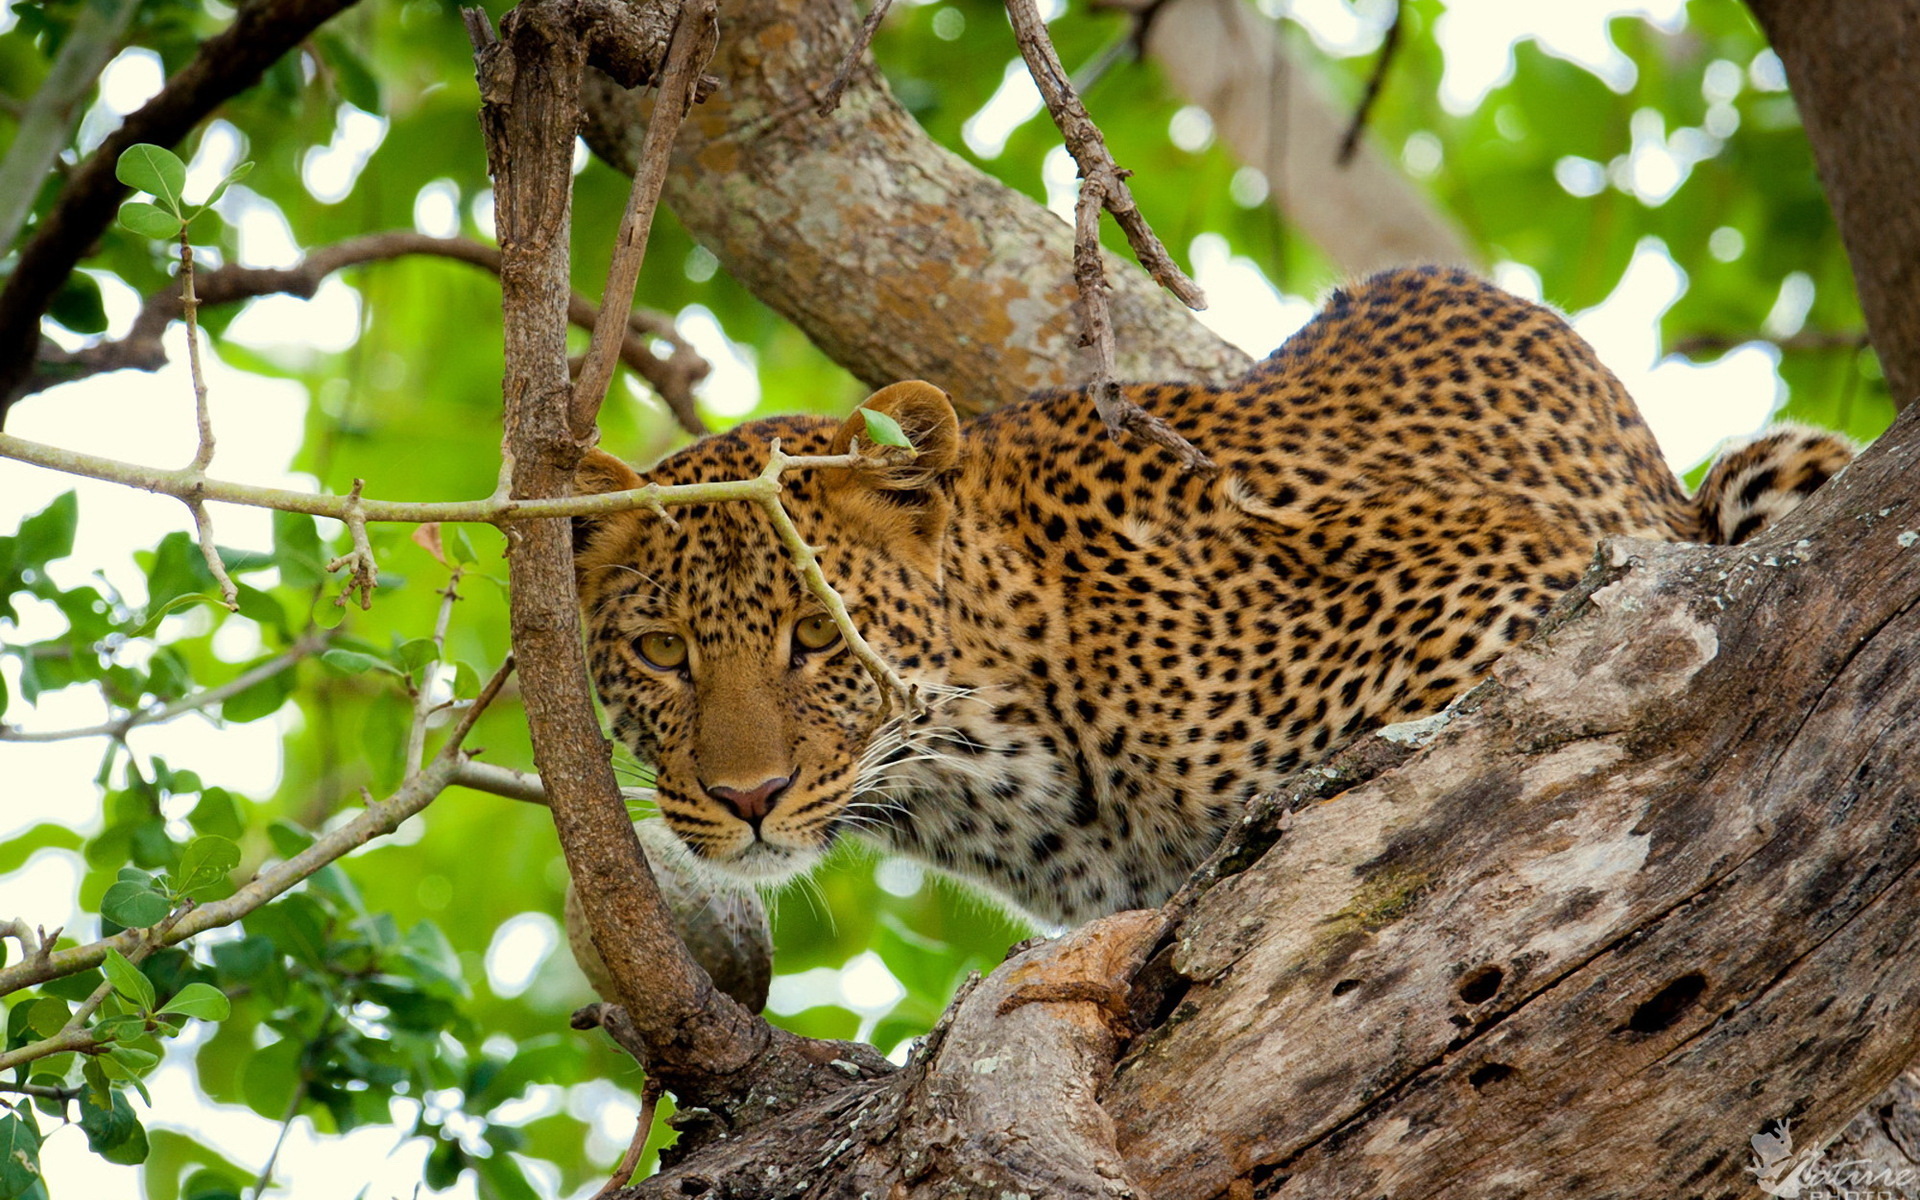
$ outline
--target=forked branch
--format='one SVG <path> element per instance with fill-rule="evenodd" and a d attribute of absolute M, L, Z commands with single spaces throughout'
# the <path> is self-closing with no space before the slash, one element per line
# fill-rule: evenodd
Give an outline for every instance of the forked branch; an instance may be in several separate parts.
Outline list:
<path fill-rule="evenodd" d="M 1105 274 L 1098 239 L 1099 214 L 1103 208 L 1113 215 L 1141 264 L 1154 279 L 1193 310 L 1207 307 L 1203 292 L 1178 266 L 1148 225 L 1125 183 L 1128 173 L 1115 163 L 1096 124 L 1090 118 L 1055 50 L 1033 0 L 1005 0 L 1019 48 L 1052 117 L 1078 167 L 1083 186 L 1076 206 L 1074 272 L 1082 318 L 1081 344 L 1094 350 L 1095 368 L 1090 387 L 1097 410 L 1113 438 L 1128 430 L 1175 453 L 1186 469 L 1213 470 L 1212 460 L 1165 424 L 1125 397 L 1114 377 L 1115 350 Z"/>

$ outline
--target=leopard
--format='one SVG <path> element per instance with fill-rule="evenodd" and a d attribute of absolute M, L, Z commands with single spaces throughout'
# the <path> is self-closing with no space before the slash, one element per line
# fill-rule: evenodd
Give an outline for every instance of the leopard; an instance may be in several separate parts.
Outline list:
<path fill-rule="evenodd" d="M 759 418 L 691 444 L 642 474 L 604 450 L 589 450 L 574 478 L 577 494 L 755 477 L 776 445 L 789 456 L 866 454 L 854 465 L 783 473 L 782 503 L 863 637 L 921 702 L 901 705 L 862 663 L 757 504 L 717 503 L 574 518 L 575 570 L 589 662 L 612 734 L 653 770 L 657 810 L 688 860 L 736 881 L 773 885 L 805 872 L 850 833 L 977 887 L 1044 927 L 1165 902 L 1254 797 L 1366 731 L 1439 712 L 1532 633 L 1608 538 L 1738 542 L 1758 535 L 1845 466 L 1855 448 L 1841 436 L 1789 425 L 1725 456 L 1689 497 L 1624 387 L 1560 315 L 1462 270 L 1396 269 L 1335 291 L 1309 323 L 1235 383 L 1127 383 L 1123 396 L 1211 457 L 1215 470 L 1187 470 L 1170 451 L 1109 438 L 1086 388 L 1051 389 L 961 422 L 948 394 L 924 380 L 887 385 L 860 406 L 892 419 L 916 453 L 880 455 L 864 413 Z"/>

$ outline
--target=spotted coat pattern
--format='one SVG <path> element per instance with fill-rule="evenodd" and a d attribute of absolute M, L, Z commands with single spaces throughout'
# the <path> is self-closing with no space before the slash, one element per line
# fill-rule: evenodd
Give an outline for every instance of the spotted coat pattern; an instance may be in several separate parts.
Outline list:
<path fill-rule="evenodd" d="M 1437 711 L 1530 631 L 1607 535 L 1689 540 L 1750 534 L 1845 463 L 1849 450 L 1830 436 L 1796 432 L 1758 450 L 1696 501 L 1684 495 L 1625 390 L 1559 316 L 1460 272 L 1393 271 L 1333 295 L 1317 318 L 1238 383 L 1129 385 L 1127 394 L 1213 456 L 1220 474 L 1185 474 L 1164 453 L 1107 438 L 1083 393 L 1049 392 L 958 426 L 943 394 L 925 384 L 895 385 L 867 402 L 899 419 L 923 453 L 911 468 L 789 474 L 785 501 L 868 640 L 934 702 L 916 718 L 885 717 L 881 693 L 843 645 L 805 649 L 795 627 L 817 611 L 756 507 L 731 503 L 576 522 L 577 567 L 593 668 L 615 735 L 656 768 L 660 812 L 694 855 L 742 876 L 775 881 L 806 868 L 847 831 L 983 886 L 1038 919 L 1063 923 L 1164 900 L 1212 846 L 1248 798 L 1358 731 Z M 644 476 L 663 485 L 755 475 L 775 437 L 790 454 L 841 451 L 864 429 L 858 414 L 845 424 L 811 416 L 756 421 L 690 446 Z M 597 452 L 582 467 L 580 491 L 637 486 L 640 476 Z M 685 662 L 662 669 L 638 649 L 650 631 L 684 638 Z M 714 788 L 774 792 L 764 813 L 715 799 Z"/>

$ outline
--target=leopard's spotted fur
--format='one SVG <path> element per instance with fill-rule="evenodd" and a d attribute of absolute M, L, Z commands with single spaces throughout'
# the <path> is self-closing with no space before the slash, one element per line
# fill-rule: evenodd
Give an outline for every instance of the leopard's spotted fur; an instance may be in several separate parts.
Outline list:
<path fill-rule="evenodd" d="M 1609 534 L 1676 540 L 1748 534 L 1843 465 L 1849 450 L 1829 436 L 1789 433 L 1753 451 L 1698 501 L 1685 496 L 1623 388 L 1558 316 L 1457 271 L 1389 272 L 1333 297 L 1315 320 L 1239 383 L 1133 385 L 1129 395 L 1207 451 L 1223 468 L 1215 477 L 1183 473 L 1160 451 L 1113 443 L 1080 392 L 1049 393 L 958 426 L 944 395 L 927 384 L 897 384 L 867 402 L 899 418 L 923 453 L 911 468 L 788 476 L 787 505 L 870 642 L 936 700 L 929 715 L 883 722 L 880 692 L 842 644 L 809 653 L 795 639 L 795 622 L 816 610 L 757 508 L 743 504 L 677 509 L 677 526 L 644 512 L 577 523 L 578 573 L 594 671 L 616 735 L 657 768 L 660 811 L 695 853 L 743 874 L 775 879 L 804 868 L 847 829 L 984 885 L 1041 919 L 1067 922 L 1164 899 L 1215 842 L 1247 798 L 1359 730 L 1436 711 L 1527 634 Z M 645 475 L 661 484 L 748 477 L 761 469 L 773 437 L 794 454 L 843 450 L 862 425 L 803 416 L 756 421 L 688 447 Z M 679 670 L 650 666 L 636 642 L 653 629 L 682 635 L 689 655 Z M 583 465 L 581 490 L 635 486 L 639 478 L 608 455 Z"/>

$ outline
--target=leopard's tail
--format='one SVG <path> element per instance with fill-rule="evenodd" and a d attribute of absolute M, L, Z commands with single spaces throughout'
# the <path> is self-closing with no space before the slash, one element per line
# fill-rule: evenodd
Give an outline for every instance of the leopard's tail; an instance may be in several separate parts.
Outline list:
<path fill-rule="evenodd" d="M 1840 435 L 1807 426 L 1779 425 L 1723 451 L 1693 498 L 1703 541 L 1736 544 L 1749 540 L 1793 510 L 1855 457 L 1857 446 Z"/>

